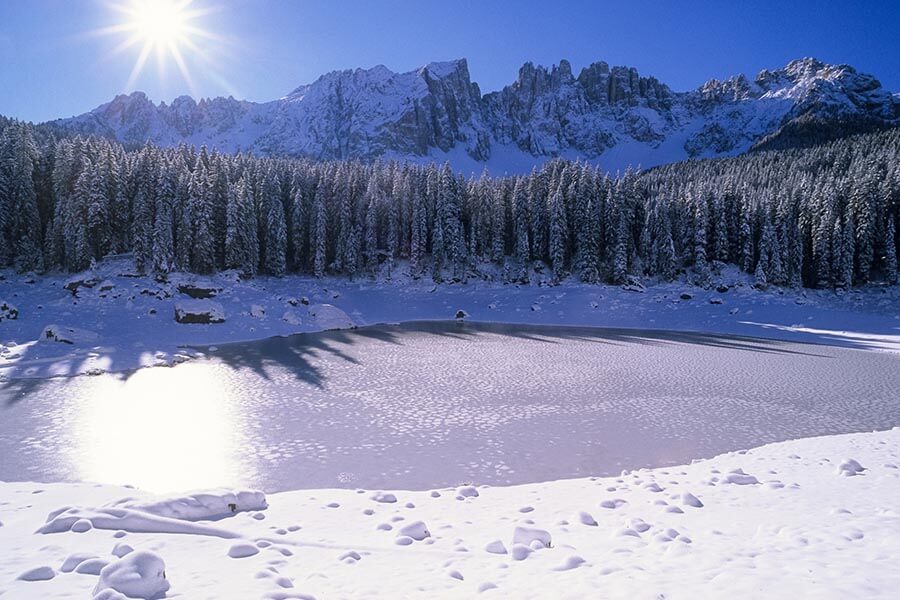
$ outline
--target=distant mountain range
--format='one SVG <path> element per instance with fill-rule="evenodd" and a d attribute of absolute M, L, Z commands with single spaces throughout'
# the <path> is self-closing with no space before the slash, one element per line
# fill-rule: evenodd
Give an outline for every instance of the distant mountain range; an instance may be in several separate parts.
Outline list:
<path fill-rule="evenodd" d="M 635 69 L 594 62 L 575 75 L 566 60 L 548 69 L 527 62 L 519 71 L 517 81 L 497 92 L 482 94 L 478 85 L 471 80 L 466 59 L 431 64 L 407 73 L 395 73 L 384 67 L 331 72 L 279 99 L 261 104 L 224 97 L 197 101 L 187 96 L 156 105 L 140 92 L 120 96 L 86 114 L 45 124 L 61 134 L 94 134 L 113 138 L 131 147 L 149 142 L 159 145 L 204 144 L 222 151 L 326 159 L 399 159 L 420 162 L 449 160 L 456 168 L 469 172 L 487 168 L 495 174 L 524 172 L 554 156 L 587 160 L 613 171 L 630 165 L 647 167 L 683 159 L 735 155 L 752 149 L 803 146 L 852 133 L 900 124 L 900 95 L 885 91 L 878 80 L 847 65 L 831 65 L 806 57 L 774 71 L 763 70 L 752 81 L 741 74 L 723 81 L 712 79 L 694 91 L 676 92 L 655 78 L 642 76 Z"/>

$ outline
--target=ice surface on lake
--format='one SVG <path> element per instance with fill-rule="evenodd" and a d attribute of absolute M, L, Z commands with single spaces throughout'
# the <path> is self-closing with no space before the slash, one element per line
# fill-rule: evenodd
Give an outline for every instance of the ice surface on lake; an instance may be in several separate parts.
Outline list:
<path fill-rule="evenodd" d="M 155 492 L 220 487 L 278 490 L 320 487 L 429 489 L 467 484 L 510 484 L 617 473 L 624 468 L 670 465 L 775 441 L 815 435 L 889 428 L 900 423 L 900 374 L 896 355 L 711 334 L 490 325 L 450 322 L 366 328 L 220 346 L 211 360 L 187 363 L 171 369 L 147 369 L 128 374 L 10 383 L 17 393 L 2 397 L 4 419 L 0 420 L 0 480 L 80 480 L 135 485 Z"/>

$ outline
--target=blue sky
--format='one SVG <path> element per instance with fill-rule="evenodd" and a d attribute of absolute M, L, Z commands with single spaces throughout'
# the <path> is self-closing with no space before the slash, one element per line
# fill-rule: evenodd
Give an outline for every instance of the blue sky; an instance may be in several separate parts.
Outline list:
<path fill-rule="evenodd" d="M 900 1 L 705 1 L 575 1 L 407 0 L 355 2 L 300 0 L 193 0 L 192 8 L 210 9 L 192 22 L 216 37 L 193 40 L 200 52 L 184 48 L 184 58 L 194 83 L 190 87 L 168 56 L 162 74 L 152 58 L 130 88 L 127 84 L 140 47 L 114 54 L 112 50 L 124 40 L 124 34 L 88 35 L 92 31 L 122 21 L 110 4 L 127 4 L 136 0 L 0 0 L 0 114 L 36 121 L 82 113 L 112 98 L 115 94 L 141 89 L 157 102 L 192 93 L 204 97 L 229 94 L 257 101 L 274 99 L 330 70 L 383 64 L 394 70 L 409 70 L 431 61 L 467 57 L 472 77 L 488 92 L 513 81 L 523 61 L 549 65 L 566 57 L 576 70 L 596 60 L 637 67 L 642 74 L 654 75 L 678 91 L 696 87 L 707 79 L 779 67 L 795 57 L 814 56 L 829 62 L 848 63 L 877 76 L 888 89 L 900 92 Z"/>

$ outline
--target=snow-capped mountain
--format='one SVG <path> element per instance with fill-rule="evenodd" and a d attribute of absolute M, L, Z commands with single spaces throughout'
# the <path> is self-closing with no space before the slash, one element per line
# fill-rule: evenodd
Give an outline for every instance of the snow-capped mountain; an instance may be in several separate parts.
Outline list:
<path fill-rule="evenodd" d="M 900 123 L 900 96 L 884 90 L 878 80 L 846 65 L 829 65 L 807 57 L 774 71 L 762 70 L 753 81 L 742 75 L 722 81 L 711 80 L 692 92 L 675 92 L 655 78 L 641 76 L 635 69 L 596 62 L 575 75 L 565 59 L 550 69 L 525 63 L 513 84 L 484 96 L 470 77 L 466 60 L 433 63 L 411 72 L 397 74 L 384 67 L 331 72 L 277 100 L 262 104 L 221 98 L 196 102 L 188 96 L 156 105 L 140 92 L 120 96 L 84 115 L 52 122 L 53 128 L 68 133 L 89 133 L 111 137 L 131 146 L 148 142 L 166 146 L 182 143 L 203 144 L 224 151 L 321 158 L 394 158 L 418 161 L 448 160 L 461 170 L 524 171 L 552 156 L 585 159 L 612 170 L 631 165 L 650 166 L 687 158 L 732 155 L 757 147 L 784 147 L 811 143 L 846 133 Z"/>

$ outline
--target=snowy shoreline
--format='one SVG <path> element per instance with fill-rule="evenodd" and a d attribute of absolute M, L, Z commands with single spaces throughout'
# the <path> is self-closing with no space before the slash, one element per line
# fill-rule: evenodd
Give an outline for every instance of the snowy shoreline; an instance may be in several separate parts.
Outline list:
<path fill-rule="evenodd" d="M 157 497 L 134 489 L 88 484 L 0 483 L 0 545 L 7 550 L 0 566 L 0 592 L 16 598 L 92 597 L 91 592 L 141 561 L 162 565 L 166 576 L 144 575 L 145 590 L 170 589 L 166 597 L 247 598 L 471 597 L 481 592 L 507 597 L 545 597 L 553 589 L 566 599 L 597 596 L 612 598 L 755 597 L 764 585 L 773 597 L 890 597 L 900 584 L 900 573 L 893 567 L 900 552 L 900 514 L 892 507 L 900 489 L 900 427 L 887 431 L 811 438 L 771 444 L 680 466 L 624 472 L 618 477 L 588 478 L 506 487 L 471 486 L 422 492 L 326 489 L 307 489 L 264 496 L 250 492 L 220 492 L 188 497 Z M 119 599 L 123 597 L 106 592 L 94 598 Z"/>
<path fill-rule="evenodd" d="M 148 276 L 134 277 L 129 261 L 121 259 L 102 262 L 95 273 L 81 276 L 95 281 L 93 287 L 79 287 L 74 294 L 65 287 L 69 281 L 64 275 L 24 276 L 6 272 L 0 284 L 0 300 L 17 307 L 17 318 L 0 322 L 0 376 L 5 380 L 128 371 L 147 366 L 170 366 L 199 355 L 197 348 L 350 327 L 429 320 L 453 320 L 461 310 L 474 322 L 703 332 L 799 342 L 825 343 L 844 347 L 900 351 L 900 289 L 879 287 L 851 291 L 841 296 L 826 290 L 754 290 L 747 276 L 727 267 L 707 289 L 680 282 L 653 284 L 640 288 L 583 284 L 569 279 L 559 285 L 520 285 L 473 280 L 466 284 L 441 284 L 398 277 L 391 282 L 295 276 L 241 280 L 228 273 L 202 278 L 177 273 L 161 284 Z M 211 324 L 182 324 L 175 321 L 175 310 L 192 300 L 178 289 L 186 283 L 209 286 L 216 296 L 206 301 L 224 313 L 224 322 Z M 49 327 L 55 337 L 47 340 Z"/>

